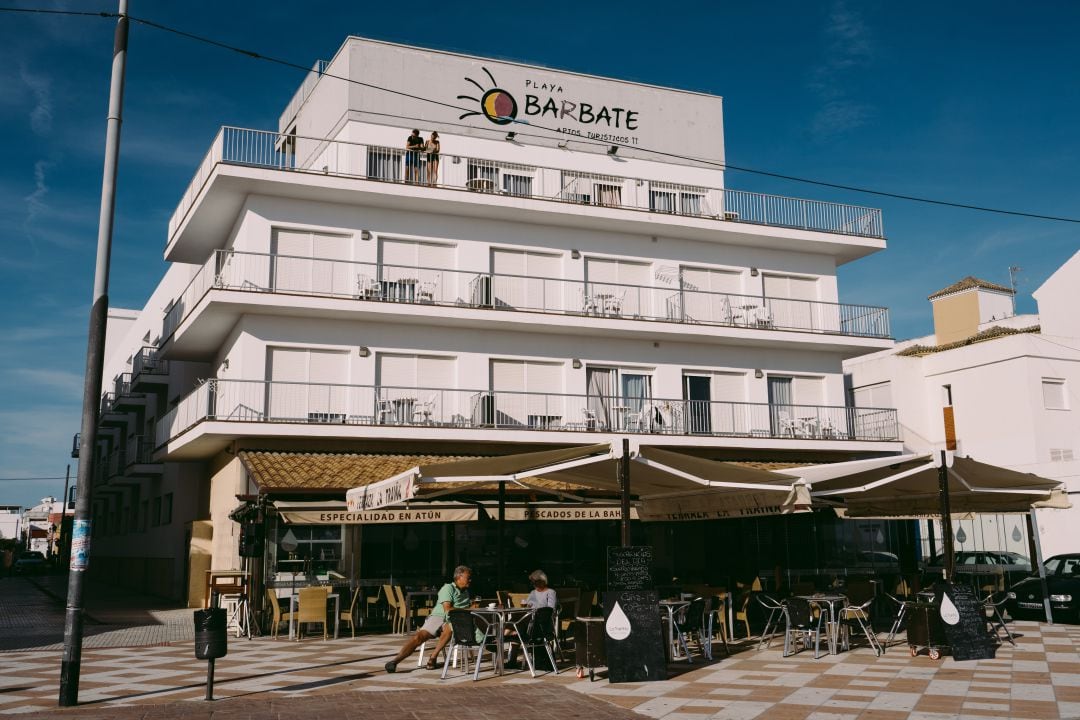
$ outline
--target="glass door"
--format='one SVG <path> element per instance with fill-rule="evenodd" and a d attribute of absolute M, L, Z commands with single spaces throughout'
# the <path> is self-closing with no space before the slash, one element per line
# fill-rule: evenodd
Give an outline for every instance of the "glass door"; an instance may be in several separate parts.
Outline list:
<path fill-rule="evenodd" d="M 768 379 L 768 396 L 771 430 L 773 437 L 788 435 L 794 436 L 793 397 L 793 381 L 791 377 L 770 377 Z"/>
<path fill-rule="evenodd" d="M 687 424 L 688 432 L 692 434 L 710 434 L 712 429 L 711 416 L 711 376 L 685 375 L 684 380 L 684 396 L 687 406 Z"/>

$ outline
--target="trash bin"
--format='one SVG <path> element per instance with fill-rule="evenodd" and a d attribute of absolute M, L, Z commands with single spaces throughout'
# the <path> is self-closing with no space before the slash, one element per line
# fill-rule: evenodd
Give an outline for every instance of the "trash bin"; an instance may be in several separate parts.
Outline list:
<path fill-rule="evenodd" d="M 210 608 L 194 611 L 195 657 L 201 660 L 211 660 L 227 656 L 227 621 L 226 610 L 222 608 Z"/>

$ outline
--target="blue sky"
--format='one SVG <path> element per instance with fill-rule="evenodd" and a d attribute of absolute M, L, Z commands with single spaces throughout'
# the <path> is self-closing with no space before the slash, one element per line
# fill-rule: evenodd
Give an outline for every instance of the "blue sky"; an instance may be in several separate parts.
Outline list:
<path fill-rule="evenodd" d="M 412 3 L 409 7 L 379 3 L 131 0 L 131 14 L 305 65 L 331 57 L 346 35 L 354 34 L 715 93 L 724 96 L 727 157 L 732 164 L 850 185 L 1050 215 L 1080 217 L 1079 76 L 1080 4 L 1067 2 L 813 2 L 563 3 Z M 0 477 L 63 476 L 72 435 L 78 428 L 96 235 L 113 26 L 112 19 L 2 14 L 0 22 L 0 117 L 8 139 L 0 172 L 0 319 Z M 141 308 L 160 275 L 167 221 L 219 125 L 271 129 L 301 80 L 301 73 L 134 24 L 131 34 L 110 294 L 112 305 Z M 1021 265 L 1019 310 L 1035 311 L 1030 292 L 1080 247 L 1080 226 L 929 206 L 730 172 L 729 187 L 881 207 L 890 249 L 840 269 L 841 301 L 889 306 L 898 339 L 931 332 L 928 294 L 969 274 L 1005 283 L 1008 265 Z M 32 504 L 45 494 L 60 495 L 62 481 L 0 482 L 0 503 Z M 17 6 L 88 11 L 116 11 L 115 1 L 28 2 L 15 0 Z"/>

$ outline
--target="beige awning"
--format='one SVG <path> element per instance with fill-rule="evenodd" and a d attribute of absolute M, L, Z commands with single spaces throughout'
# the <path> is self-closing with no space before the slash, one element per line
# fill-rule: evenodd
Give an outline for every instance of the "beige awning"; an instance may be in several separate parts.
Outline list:
<path fill-rule="evenodd" d="M 478 520 L 480 506 L 493 519 L 497 513 L 497 504 L 491 502 L 477 503 L 413 503 L 408 507 L 389 507 L 376 510 L 350 511 L 344 501 L 284 501 L 278 500 L 273 503 L 281 518 L 287 523 L 317 525 L 413 523 L 422 522 L 466 522 Z M 507 521 L 562 521 L 617 520 L 621 518 L 621 507 L 609 502 L 581 504 L 555 503 L 510 503 L 504 507 L 504 516 Z M 631 519 L 638 519 L 636 508 L 631 508 Z"/>
<path fill-rule="evenodd" d="M 695 457 L 660 449 L 643 447 L 632 459 L 630 475 L 630 492 L 637 501 L 639 516 L 644 520 L 689 520 L 777 514 L 809 510 L 810 500 L 805 483 L 789 476 L 740 465 Z M 456 484 L 499 482 L 518 487 L 551 493 L 550 482 L 558 482 L 570 487 L 560 494 L 566 499 L 579 499 L 573 491 L 598 491 L 613 495 L 619 494 L 616 452 L 607 443 L 574 448 L 432 464 L 417 467 L 386 480 L 398 484 L 411 482 L 415 488 L 446 487 L 449 493 Z M 362 487 L 347 492 L 350 503 L 359 503 L 364 494 Z"/>
<path fill-rule="evenodd" d="M 940 515 L 939 475 L 934 456 L 927 454 L 901 456 L 780 471 L 811 481 L 811 496 L 817 502 L 844 508 L 846 517 L 892 517 L 935 516 Z M 1025 512 L 1034 507 L 1070 507 L 1061 482 L 976 461 L 967 457 L 955 457 L 947 471 L 950 508 L 954 514 L 985 512 L 994 513 Z"/>

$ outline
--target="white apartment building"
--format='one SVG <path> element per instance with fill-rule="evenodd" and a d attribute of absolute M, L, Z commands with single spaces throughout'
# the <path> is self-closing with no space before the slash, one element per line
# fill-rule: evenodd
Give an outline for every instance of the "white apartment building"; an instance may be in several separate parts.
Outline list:
<path fill-rule="evenodd" d="M 0 505 L 0 539 L 15 540 L 19 540 L 21 532 L 20 526 L 22 511 L 22 507 L 18 505 Z"/>
<path fill-rule="evenodd" d="M 897 408 L 905 448 L 921 452 L 944 447 L 943 406 L 953 407 L 958 453 L 988 463 L 1063 481 L 1074 506 L 1067 510 L 1041 509 L 1036 512 L 1044 557 L 1077 550 L 1075 527 L 1080 520 L 1080 421 L 1077 389 L 1080 385 L 1080 322 L 1075 313 L 1080 285 L 1080 252 L 1063 265 L 1033 293 L 1038 303 L 1038 315 L 1013 315 L 1012 289 L 970 277 L 931 295 L 936 334 L 898 343 L 896 348 L 844 361 L 855 403 L 883 403 Z M 957 542 L 957 550 L 1000 549 L 1028 555 L 1027 529 L 1023 517 L 988 515 L 958 524 L 965 542 Z"/>
<path fill-rule="evenodd" d="M 203 570 L 237 567 L 237 524 L 228 518 L 241 496 L 341 501 L 351 485 L 382 479 L 425 458 L 488 455 L 607 442 L 622 438 L 717 459 L 790 462 L 843 460 L 899 452 L 895 410 L 885 406 L 850 407 L 845 401 L 844 360 L 893 347 L 886 309 L 838 303 L 837 267 L 886 248 L 880 210 L 740 191 L 725 187 L 721 97 L 350 37 L 331 60 L 315 66 L 272 131 L 223 127 L 206 151 L 168 226 L 164 252 L 171 266 L 141 312 L 112 315 L 102 419 L 102 473 L 95 491 L 94 563 L 101 573 L 201 603 Z M 332 526 L 268 528 L 267 564 L 272 566 L 286 532 L 303 553 L 337 561 L 340 573 L 369 577 L 384 575 L 385 555 L 436 572 L 464 558 L 482 566 L 488 553 L 475 524 Z M 441 135 L 440 157 L 405 151 L 413 127 Z M 550 531 L 520 530 L 514 552 L 560 541 Z M 608 537 L 600 530 L 558 551 L 571 554 Z M 649 541 L 706 544 L 710 530 L 694 540 Z"/>

